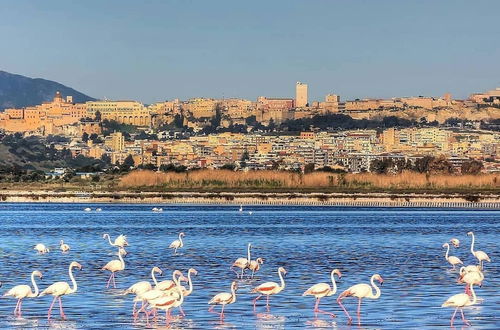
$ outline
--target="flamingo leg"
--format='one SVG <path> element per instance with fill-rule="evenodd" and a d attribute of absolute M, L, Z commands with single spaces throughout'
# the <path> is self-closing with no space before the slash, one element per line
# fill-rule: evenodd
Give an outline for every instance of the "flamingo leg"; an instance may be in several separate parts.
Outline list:
<path fill-rule="evenodd" d="M 450 320 L 450 327 L 453 327 L 454 320 L 457 312 L 458 311 L 458 307 L 457 307 L 452 315 L 451 319 Z"/>
<path fill-rule="evenodd" d="M 225 305 L 223 303 L 220 315 L 220 321 L 223 322 L 224 316 L 224 309 Z"/>
<path fill-rule="evenodd" d="M 361 323 L 361 298 L 359 298 L 358 303 L 357 313 L 358 319 L 358 325 L 362 324 Z"/>
<path fill-rule="evenodd" d="M 255 314 L 256 311 L 256 306 L 257 300 L 261 298 L 263 296 L 261 295 L 257 296 L 253 301 L 253 310 Z"/>
<path fill-rule="evenodd" d="M 117 289 L 116 288 L 115 274 L 113 271 L 112 275 L 113 283 L 113 288 Z"/>
<path fill-rule="evenodd" d="M 185 312 L 183 310 L 182 306 L 179 306 L 179 310 L 180 314 L 184 317 L 186 316 Z"/>
<path fill-rule="evenodd" d="M 255 270 L 252 270 L 251 279 L 255 278 L 254 277 Z"/>
<path fill-rule="evenodd" d="M 337 301 L 340 306 L 348 318 L 348 324 L 350 325 L 352 322 L 352 318 L 349 314 L 345 307 L 344 306 L 341 301 L 341 298 L 337 299 Z"/>
<path fill-rule="evenodd" d="M 61 297 L 58 298 L 60 310 L 60 314 L 62 318 L 62 319 L 66 319 L 66 317 L 64 313 L 62 304 Z"/>
<path fill-rule="evenodd" d="M 18 310 L 21 299 L 18 299 L 17 304 L 16 302 L 16 306 L 13 313 L 15 315 L 17 315 L 17 310 Z"/>
<path fill-rule="evenodd" d="M 166 325 L 169 326 L 171 318 L 171 316 L 170 309 L 169 309 L 167 310 L 166 311 Z"/>
<path fill-rule="evenodd" d="M 22 315 L 22 302 L 23 302 L 21 298 L 19 302 L 18 312 L 18 316 L 21 317 Z"/>
<path fill-rule="evenodd" d="M 266 306 L 267 312 L 270 312 L 270 307 L 269 303 L 270 295 L 267 295 L 266 298 Z"/>
<path fill-rule="evenodd" d="M 468 326 L 470 326 L 470 322 L 467 320 L 466 320 L 464 315 L 463 308 L 460 308 L 462 319 L 465 325 L 466 324 Z"/>
<path fill-rule="evenodd" d="M 106 288 L 109 288 L 109 286 L 111 282 L 111 279 L 113 274 L 112 272 L 107 282 Z"/>
<path fill-rule="evenodd" d="M 337 316 L 333 313 L 329 312 L 319 309 L 320 299 L 322 298 L 318 298 L 317 301 L 315 309 L 315 313 L 316 319 L 318 313 L 329 315 L 333 318 L 334 318 Z"/>
<path fill-rule="evenodd" d="M 243 279 L 244 273 L 244 268 L 242 268 L 241 273 L 241 279 Z"/>
<path fill-rule="evenodd" d="M 132 315 L 135 317 L 136 315 L 136 311 L 137 301 L 135 301 L 133 307 Z"/>
<path fill-rule="evenodd" d="M 313 310 L 315 317 L 316 318 L 317 318 L 319 305 L 320 299 L 321 298 L 316 298 L 316 302 Z"/>
<path fill-rule="evenodd" d="M 54 305 L 57 298 L 58 297 L 54 297 L 54 298 L 49 308 L 47 317 L 50 321 L 52 309 Z"/>
<path fill-rule="evenodd" d="M 239 273 L 235 270 L 233 266 L 231 266 L 230 269 L 231 270 L 236 274 L 237 278 L 239 278 Z"/>

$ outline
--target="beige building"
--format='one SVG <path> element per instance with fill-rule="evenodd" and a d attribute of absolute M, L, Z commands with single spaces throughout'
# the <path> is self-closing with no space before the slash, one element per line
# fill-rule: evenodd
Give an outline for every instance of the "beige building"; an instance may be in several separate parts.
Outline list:
<path fill-rule="evenodd" d="M 210 118 L 215 116 L 217 107 L 218 101 L 214 99 L 200 98 L 195 98 L 187 101 L 182 104 L 182 109 L 189 112 L 193 117 L 198 118 Z"/>
<path fill-rule="evenodd" d="M 103 100 L 101 101 L 92 101 L 86 103 L 88 113 L 93 119 L 98 111 L 101 116 L 102 120 L 107 119 L 116 121 L 120 123 L 141 126 L 149 126 L 151 122 L 151 116 L 149 111 L 142 103 L 135 101 L 117 101 Z"/>
<path fill-rule="evenodd" d="M 306 107 L 308 104 L 308 85 L 297 81 L 296 86 L 296 91 L 295 106 L 298 107 Z"/>
<path fill-rule="evenodd" d="M 115 132 L 105 138 L 105 146 L 109 147 L 112 151 L 117 152 L 122 152 L 125 148 L 125 140 L 123 134 L 120 132 Z"/>

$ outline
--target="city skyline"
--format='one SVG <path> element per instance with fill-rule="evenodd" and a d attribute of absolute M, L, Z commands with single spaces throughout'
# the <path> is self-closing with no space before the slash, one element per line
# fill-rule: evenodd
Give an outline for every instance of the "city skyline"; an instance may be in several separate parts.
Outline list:
<path fill-rule="evenodd" d="M 309 85 L 309 100 L 322 100 L 326 94 L 335 93 L 345 99 L 386 98 L 405 96 L 441 96 L 449 91 L 455 98 L 464 99 L 470 94 L 500 86 L 500 67 L 496 64 L 500 49 L 496 42 L 494 9 L 500 5 L 492 1 L 467 2 L 445 1 L 439 3 L 380 1 L 375 4 L 358 1 L 334 3 L 291 1 L 252 6 L 224 1 L 208 4 L 200 1 L 163 3 L 154 1 L 140 6 L 128 1 L 90 2 L 69 4 L 61 1 L 42 3 L 28 1 L 0 6 L 5 15 L 0 33 L 7 51 L 2 52 L 2 70 L 25 75 L 58 81 L 99 99 L 135 99 L 147 104 L 173 98 L 188 99 L 194 97 L 232 98 L 237 97 L 254 100 L 259 96 L 276 97 L 294 97 L 294 82 L 303 81 Z M 44 51 L 20 51 L 23 49 L 44 49 Z M 465 15 L 468 20 L 456 19 Z"/>

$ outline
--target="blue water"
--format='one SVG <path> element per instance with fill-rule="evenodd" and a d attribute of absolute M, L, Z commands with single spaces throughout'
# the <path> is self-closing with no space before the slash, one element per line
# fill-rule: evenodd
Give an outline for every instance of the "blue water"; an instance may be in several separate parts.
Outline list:
<path fill-rule="evenodd" d="M 443 243 L 454 237 L 461 239 L 461 247 L 451 252 L 468 264 L 476 263 L 469 250 L 470 240 L 466 233 L 472 229 L 476 235 L 476 249 L 487 252 L 493 262 L 486 264 L 484 285 L 476 291 L 481 300 L 479 304 L 465 309 L 465 314 L 477 329 L 500 328 L 499 262 L 500 211 L 436 209 L 407 209 L 271 206 L 248 206 L 243 213 L 238 212 L 238 206 L 163 206 L 164 213 L 151 213 L 152 205 L 105 204 L 97 205 L 73 204 L 0 204 L 0 279 L 3 283 L 2 292 L 17 284 L 29 284 L 30 272 L 39 269 L 45 277 L 37 282 L 42 290 L 55 281 L 69 281 L 67 267 L 73 259 L 83 264 L 83 271 L 74 270 L 79 291 L 63 298 L 67 321 L 59 319 L 58 309 L 54 309 L 54 320 L 48 323 L 45 316 L 52 297 L 25 299 L 22 319 L 15 318 L 12 314 L 16 301 L 12 299 L 0 298 L 0 328 L 11 327 L 106 328 L 140 328 L 146 326 L 144 318 L 134 322 L 131 313 L 133 296 L 121 296 L 123 290 L 137 281 L 150 279 L 150 268 L 158 265 L 165 273 L 158 280 L 169 279 L 174 268 L 185 272 L 192 266 L 200 272 L 194 279 L 194 291 L 182 305 L 188 316 L 172 324 L 179 328 L 259 328 L 282 329 L 324 326 L 346 328 L 347 319 L 335 301 L 337 295 L 323 299 L 321 307 L 336 314 L 335 320 L 325 316 L 314 322 L 312 297 L 300 296 L 308 287 L 319 282 L 329 282 L 329 272 L 336 267 L 343 273 L 338 293 L 357 283 L 368 283 L 371 274 L 378 273 L 385 279 L 379 300 L 365 300 L 362 305 L 362 327 L 367 328 L 399 329 L 403 328 L 448 327 L 452 309 L 439 307 L 450 295 L 463 292 L 463 286 L 456 284 L 457 272 L 452 272 L 444 257 Z M 219 322 L 217 316 L 207 312 L 207 302 L 216 293 L 227 291 L 235 276 L 228 268 L 237 257 L 246 257 L 246 245 L 250 241 L 254 246 L 252 259 L 263 256 L 265 262 L 255 279 L 240 281 L 237 302 L 227 307 L 224 325 Z M 116 259 L 116 251 L 101 236 L 107 232 L 113 238 L 122 233 L 128 236 L 129 244 L 125 270 L 117 274 L 117 289 L 106 289 L 105 285 L 109 274 L 99 269 L 110 260 Z M 276 272 L 279 265 L 287 268 L 286 289 L 271 299 L 271 314 L 266 314 L 262 304 L 255 316 L 253 312 L 251 288 L 265 281 L 279 281 Z M 167 247 L 180 231 L 186 232 L 185 246 L 176 256 Z M 37 255 L 32 246 L 40 242 L 50 246 L 51 252 L 45 255 Z M 70 253 L 64 255 L 58 248 L 61 238 L 72 247 Z M 351 298 L 344 301 L 355 318 L 356 301 Z M 102 212 L 83 212 L 86 206 L 103 208 Z M 163 312 L 160 319 L 150 327 L 164 326 Z M 455 325 L 463 325 L 459 316 Z"/>

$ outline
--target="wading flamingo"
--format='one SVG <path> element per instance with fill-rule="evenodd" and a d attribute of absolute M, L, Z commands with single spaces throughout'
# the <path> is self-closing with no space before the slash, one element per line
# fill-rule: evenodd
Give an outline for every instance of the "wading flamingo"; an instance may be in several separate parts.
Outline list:
<path fill-rule="evenodd" d="M 191 274 L 196 275 L 198 274 L 197 270 L 191 267 L 188 271 L 187 282 L 188 280 L 188 289 L 181 285 L 180 288 L 184 297 L 185 298 L 190 295 L 193 291 L 193 286 L 191 276 Z M 178 298 L 177 290 L 169 291 L 170 295 L 174 295 Z M 182 308 L 182 306 L 179 306 L 179 311 L 183 317 L 185 314 Z"/>
<path fill-rule="evenodd" d="M 454 238 L 450 239 L 450 241 L 455 248 L 458 248 L 460 246 L 460 242 L 457 238 Z"/>
<path fill-rule="evenodd" d="M 137 296 L 153 289 L 152 284 L 148 281 L 141 281 L 134 284 L 127 289 L 124 293 L 124 295 L 131 294 L 135 294 L 137 298 Z M 158 267 L 153 267 L 151 271 L 151 276 L 155 286 L 158 284 L 157 279 L 156 281 L 155 273 L 160 273 L 158 274 L 162 275 L 162 270 Z M 134 298 L 133 312 L 132 315 L 136 316 L 136 310 L 137 302 Z"/>
<path fill-rule="evenodd" d="M 232 271 L 236 273 L 237 277 L 238 279 L 239 277 L 238 272 L 233 268 L 236 267 L 241 269 L 241 278 L 243 278 L 245 268 L 246 269 L 247 268 L 251 261 L 251 243 L 248 243 L 247 250 L 247 258 L 239 258 L 234 262 L 230 268 Z"/>
<path fill-rule="evenodd" d="M 105 239 L 107 238 L 110 245 L 122 248 L 129 245 L 126 236 L 121 234 L 114 240 L 114 242 L 111 241 L 109 234 L 105 233 L 104 235 L 103 233 L 103 239 Z"/>
<path fill-rule="evenodd" d="M 175 281 L 176 277 L 182 275 L 182 272 L 179 270 L 174 270 L 172 274 L 172 280 L 165 280 L 158 283 L 155 287 L 155 289 L 163 291 L 168 294 L 175 288 Z"/>
<path fill-rule="evenodd" d="M 179 234 L 178 239 L 173 241 L 169 246 L 169 248 L 174 249 L 174 254 L 177 254 L 177 251 L 178 249 L 183 247 L 184 245 L 182 238 L 186 235 L 182 232 L 180 233 Z"/>
<path fill-rule="evenodd" d="M 251 260 L 248 266 L 248 269 L 252 271 L 251 277 L 252 279 L 254 278 L 254 274 L 260 270 L 260 265 L 262 265 L 264 261 L 263 258 L 258 258 L 255 260 Z"/>
<path fill-rule="evenodd" d="M 39 296 L 50 295 L 55 296 L 48 310 L 47 318 L 50 319 L 51 315 L 52 309 L 57 299 L 59 301 L 60 313 L 62 319 L 66 319 L 63 309 L 61 298 L 63 295 L 72 294 L 77 291 L 77 284 L 73 275 L 72 270 L 75 267 L 81 270 L 82 266 L 77 262 L 73 261 L 69 266 L 68 273 L 69 271 L 69 276 L 72 282 L 73 288 L 66 282 L 57 282 L 51 285 L 47 288 L 41 292 Z"/>
<path fill-rule="evenodd" d="M 340 294 L 337 300 L 338 303 L 345 313 L 348 318 L 348 324 L 350 325 L 352 322 L 352 318 L 342 303 L 342 299 L 352 296 L 358 298 L 358 310 L 357 308 L 358 323 L 360 326 L 361 322 L 361 301 L 363 298 L 372 299 L 378 299 L 381 294 L 380 288 L 375 285 L 374 280 L 378 280 L 381 286 L 383 283 L 383 278 L 378 274 L 374 274 L 371 278 L 370 282 L 371 286 L 365 283 L 359 284 L 352 286 Z M 375 294 L 373 293 L 372 286 L 375 290 Z"/>
<path fill-rule="evenodd" d="M 212 305 L 209 309 L 208 311 L 212 313 L 217 313 L 213 311 L 216 305 L 221 305 L 221 311 L 219 314 L 221 323 L 223 321 L 224 317 L 224 311 L 225 305 L 228 305 L 233 303 L 236 302 L 236 298 L 237 282 L 233 281 L 231 285 L 231 292 L 226 292 L 220 293 L 214 296 L 207 304 Z"/>
<path fill-rule="evenodd" d="M 40 254 L 44 254 L 49 252 L 50 251 L 44 244 L 40 243 L 39 243 L 35 245 L 34 250 L 35 250 Z"/>
<path fill-rule="evenodd" d="M 60 250 L 63 252 L 68 252 L 70 249 L 70 247 L 67 243 L 66 245 L 62 239 L 60 242 Z"/>
<path fill-rule="evenodd" d="M 110 276 L 107 283 L 106 288 L 109 288 L 111 281 L 113 282 L 113 288 L 116 288 L 115 276 L 115 272 L 122 271 L 125 269 L 125 263 L 122 257 L 122 254 L 120 250 L 119 250 L 117 254 L 119 259 L 117 261 L 116 259 L 109 262 L 100 270 L 107 270 L 111 272 Z"/>
<path fill-rule="evenodd" d="M 453 266 L 452 270 L 455 270 L 455 266 L 459 264 L 462 264 L 463 266 L 463 262 L 457 257 L 455 256 L 449 256 L 450 245 L 448 243 L 444 243 L 442 247 L 446 247 L 447 248 L 445 256 L 445 259 Z"/>
<path fill-rule="evenodd" d="M 163 295 L 156 298 L 146 300 L 151 307 L 152 311 L 156 316 L 156 309 L 165 310 L 167 327 L 169 325 L 171 318 L 171 309 L 176 308 L 181 306 L 184 300 L 183 292 L 180 285 L 180 281 L 186 281 L 187 279 L 179 272 L 177 277 L 174 278 L 176 294 L 175 296 L 171 295 Z M 150 313 L 146 311 L 147 318 Z"/>
<path fill-rule="evenodd" d="M 463 312 L 463 307 L 474 305 L 477 301 L 477 298 L 472 285 L 471 284 L 470 289 L 472 296 L 472 301 L 470 300 L 470 296 L 465 293 L 457 294 L 447 299 L 440 307 L 455 307 L 455 310 L 450 320 L 450 326 L 453 327 L 453 323 L 458 309 L 460 309 L 463 322 L 470 327 L 470 321 L 466 320 Z"/>
<path fill-rule="evenodd" d="M 334 295 L 337 291 L 337 286 L 334 277 L 336 273 L 340 280 L 341 276 L 342 278 L 341 272 L 337 269 L 333 269 L 330 275 L 332 284 L 332 288 L 328 283 L 319 283 L 312 286 L 304 292 L 302 296 L 313 295 L 316 299 L 316 303 L 313 311 L 317 319 L 318 313 L 330 315 L 332 317 L 336 317 L 335 314 L 321 310 L 319 308 L 320 300 L 321 298 Z"/>
<path fill-rule="evenodd" d="M 465 289 L 465 293 L 471 295 L 470 291 L 470 287 L 473 285 L 477 285 L 481 286 L 484 279 L 484 274 L 480 271 L 476 269 L 472 268 L 468 268 L 472 270 L 467 270 L 467 267 L 461 267 L 460 270 L 460 276 L 458 280 L 456 281 L 459 283 L 464 283 L 466 284 Z"/>
<path fill-rule="evenodd" d="M 282 291 L 285 287 L 285 282 L 282 276 L 287 274 L 286 270 L 282 267 L 278 267 L 278 273 L 280 280 L 281 285 L 275 282 L 267 282 L 260 285 L 255 288 L 250 292 L 255 293 L 260 293 L 253 301 L 253 309 L 255 313 L 257 300 L 261 298 L 264 294 L 266 297 L 266 308 L 268 312 L 270 311 L 269 300 L 270 296 L 278 293 Z"/>
<path fill-rule="evenodd" d="M 38 271 L 33 271 L 31 275 L 31 280 L 34 290 L 34 292 L 31 291 L 31 287 L 28 285 L 18 285 L 10 289 L 4 296 L 10 296 L 18 299 L 16 306 L 14 310 L 14 315 L 21 317 L 22 313 L 22 300 L 25 298 L 32 298 L 37 297 L 39 293 L 39 289 L 35 281 L 35 276 L 38 276 L 41 280 L 42 276 L 42 273 Z"/>
<path fill-rule="evenodd" d="M 472 236 L 471 248 L 470 249 L 471 253 L 477 258 L 479 262 L 479 266 L 482 271 L 483 268 L 483 261 L 491 262 L 491 260 L 488 255 L 484 252 L 479 250 L 475 251 L 474 250 L 475 237 L 473 232 L 472 231 L 467 233 L 468 236 Z"/>

